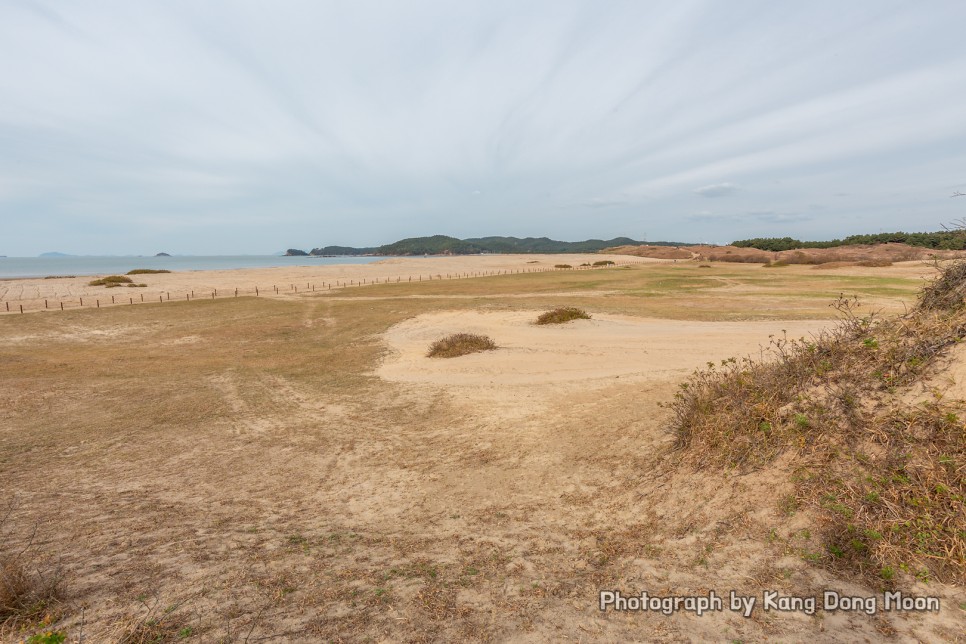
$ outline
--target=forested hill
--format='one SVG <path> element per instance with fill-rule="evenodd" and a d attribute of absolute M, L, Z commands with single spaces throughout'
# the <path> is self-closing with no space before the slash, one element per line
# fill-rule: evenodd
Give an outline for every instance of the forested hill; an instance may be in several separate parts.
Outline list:
<path fill-rule="evenodd" d="M 419 255 L 459 255 L 489 253 L 592 253 L 609 247 L 642 244 L 675 246 L 683 245 L 677 242 L 642 242 L 623 237 L 607 240 L 599 240 L 595 239 L 576 242 L 557 241 L 544 237 L 539 238 L 491 237 L 462 239 L 441 235 L 426 237 L 409 238 L 375 248 L 356 248 L 337 246 L 329 246 L 312 249 L 311 255 L 375 255 L 396 256 Z"/>
<path fill-rule="evenodd" d="M 903 243 L 908 245 L 943 250 L 966 250 L 966 230 L 950 230 L 935 232 L 913 233 L 900 232 L 856 235 L 828 241 L 802 241 L 788 237 L 778 238 L 758 238 L 734 241 L 731 245 L 738 247 L 747 247 L 776 252 L 788 250 L 811 248 L 827 248 L 856 245 L 867 245 L 887 243 Z"/>

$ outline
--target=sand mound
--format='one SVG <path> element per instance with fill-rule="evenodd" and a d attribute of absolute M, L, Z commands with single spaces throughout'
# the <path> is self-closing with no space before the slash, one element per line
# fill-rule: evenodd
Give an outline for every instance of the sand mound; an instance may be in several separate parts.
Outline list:
<path fill-rule="evenodd" d="M 575 321 L 552 327 L 533 325 L 541 311 L 485 312 L 451 311 L 417 316 L 393 327 L 383 336 L 392 352 L 377 371 L 386 380 L 452 386 L 498 385 L 528 385 L 576 383 L 585 388 L 592 381 L 611 383 L 612 378 L 634 378 L 644 380 L 678 378 L 711 360 L 757 353 L 760 346 L 767 343 L 769 334 L 780 334 L 784 328 L 793 336 L 807 335 L 827 325 L 827 321 L 705 322 L 650 319 L 593 313 L 593 319 Z M 496 341 L 498 350 L 443 361 L 433 360 L 425 356 L 429 345 L 440 338 L 458 332 L 488 335 Z"/>

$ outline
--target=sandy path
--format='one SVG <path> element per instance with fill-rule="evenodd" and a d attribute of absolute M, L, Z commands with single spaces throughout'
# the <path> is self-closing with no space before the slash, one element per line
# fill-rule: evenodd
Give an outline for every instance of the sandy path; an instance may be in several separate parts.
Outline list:
<path fill-rule="evenodd" d="M 642 380 L 678 378 L 711 360 L 758 353 L 761 343 L 767 343 L 769 334 L 780 335 L 785 329 L 791 338 L 808 335 L 827 327 L 830 321 L 716 322 L 680 321 L 597 314 L 590 320 L 579 320 L 560 325 L 537 326 L 532 323 L 541 311 L 492 312 L 452 311 L 418 316 L 395 326 L 386 335 L 386 341 L 394 353 L 377 371 L 386 380 L 450 386 L 511 385 L 529 386 L 573 382 L 584 388 L 594 381 L 628 378 Z M 484 334 L 494 339 L 500 349 L 447 360 L 426 358 L 427 347 L 435 340 L 456 332 Z"/>

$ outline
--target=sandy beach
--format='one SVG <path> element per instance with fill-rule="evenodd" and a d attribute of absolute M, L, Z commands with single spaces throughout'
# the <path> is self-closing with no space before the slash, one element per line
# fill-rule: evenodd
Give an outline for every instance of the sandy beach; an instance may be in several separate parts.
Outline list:
<path fill-rule="evenodd" d="M 551 270 L 557 264 L 568 264 L 574 267 L 607 260 L 623 265 L 666 262 L 671 260 L 591 254 L 539 255 L 490 255 L 414 258 L 391 258 L 367 264 L 352 264 L 221 270 L 181 271 L 169 273 L 136 275 L 131 277 L 134 282 L 146 284 L 145 288 L 108 288 L 88 285 L 96 276 L 84 276 L 50 279 L 36 278 L 0 280 L 0 304 L 10 302 L 12 312 L 18 312 L 21 304 L 27 312 L 45 309 L 44 299 L 49 308 L 58 310 L 61 302 L 68 308 L 78 308 L 82 298 L 85 306 L 109 306 L 113 295 L 117 304 L 127 304 L 130 300 L 152 302 L 175 299 L 234 296 L 236 289 L 239 295 L 256 295 L 267 297 L 287 297 L 314 290 L 318 292 L 363 284 L 454 279 L 502 273 Z M 3 306 L 0 313 L 8 312 Z"/>

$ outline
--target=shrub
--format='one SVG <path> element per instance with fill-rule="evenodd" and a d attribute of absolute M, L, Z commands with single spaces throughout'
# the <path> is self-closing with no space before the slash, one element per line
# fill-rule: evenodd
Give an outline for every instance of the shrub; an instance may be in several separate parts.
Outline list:
<path fill-rule="evenodd" d="M 129 287 L 137 287 L 135 288 L 147 287 L 147 284 L 143 283 L 132 283 L 127 285 Z"/>
<path fill-rule="evenodd" d="M 77 276 L 71 275 L 48 275 L 50 276 L 45 276 L 44 279 L 67 279 L 74 278 Z"/>
<path fill-rule="evenodd" d="M 567 264 L 557 264 L 556 263 L 555 268 L 560 269 L 571 269 L 572 267 L 571 265 Z"/>
<path fill-rule="evenodd" d="M 614 262 L 610 260 L 599 260 L 601 261 L 596 261 L 591 265 L 596 266 L 606 266 L 615 265 L 615 262 Z"/>
<path fill-rule="evenodd" d="M 151 274 L 169 273 L 172 271 L 165 269 L 134 269 L 127 272 L 126 275 Z"/>
<path fill-rule="evenodd" d="M 591 319 L 591 316 L 585 311 L 581 309 L 573 307 L 555 308 L 540 315 L 534 323 L 538 325 L 559 324 L 579 319 Z"/>
<path fill-rule="evenodd" d="M 941 398 L 919 403 L 889 393 L 921 383 L 926 370 L 966 333 L 966 312 L 958 308 L 966 280 L 966 262 L 949 266 L 924 292 L 917 310 L 889 320 L 857 315 L 858 301 L 844 298 L 834 304 L 842 316 L 838 324 L 809 339 L 773 338 L 764 359 L 729 359 L 694 373 L 671 402 L 680 458 L 696 465 L 745 471 L 770 465 L 782 453 L 792 454 L 797 500 L 818 512 L 826 550 L 817 559 L 832 567 L 850 569 L 872 582 L 888 581 L 881 570 L 914 568 L 938 579 L 966 583 L 966 518 L 960 506 L 966 493 L 963 465 L 966 460 L 966 443 L 961 420 L 966 404 Z"/>
<path fill-rule="evenodd" d="M 131 283 L 132 281 L 129 277 L 117 275 L 112 275 L 90 281 L 89 286 L 106 286 L 112 284 Z"/>
<path fill-rule="evenodd" d="M 701 264 L 700 263 L 699 268 L 712 268 L 712 266 L 708 264 Z"/>
<path fill-rule="evenodd" d="M 449 358 L 496 349 L 497 345 L 488 336 L 463 333 L 457 333 L 438 340 L 431 345 L 427 357 Z"/>

